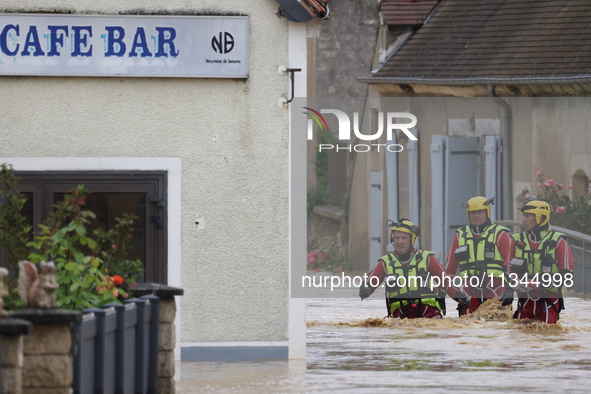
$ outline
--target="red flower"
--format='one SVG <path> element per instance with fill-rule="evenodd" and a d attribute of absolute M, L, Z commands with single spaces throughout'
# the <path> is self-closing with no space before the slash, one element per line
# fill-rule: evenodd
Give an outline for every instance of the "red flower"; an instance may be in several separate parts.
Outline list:
<path fill-rule="evenodd" d="M 114 275 L 112 278 L 113 282 L 117 285 L 122 285 L 124 281 L 124 280 L 121 276 L 117 275 Z"/>
<path fill-rule="evenodd" d="M 560 213 L 561 214 L 566 213 L 566 208 L 563 206 L 560 206 L 556 207 L 556 213 Z"/>

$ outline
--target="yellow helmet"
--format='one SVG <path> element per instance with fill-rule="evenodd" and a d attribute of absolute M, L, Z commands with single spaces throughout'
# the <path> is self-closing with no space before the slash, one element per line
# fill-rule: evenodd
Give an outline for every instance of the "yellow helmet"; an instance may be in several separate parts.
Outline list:
<path fill-rule="evenodd" d="M 466 203 L 461 204 L 465 208 L 467 213 L 472 212 L 470 211 L 486 210 L 487 218 L 490 218 L 490 207 L 494 202 L 494 197 L 488 199 L 482 196 L 471 197 Z"/>
<path fill-rule="evenodd" d="M 523 206 L 519 209 L 523 213 L 527 213 L 534 214 L 537 225 L 541 227 L 545 225 L 549 222 L 551 210 L 550 206 L 547 202 L 539 200 L 531 200 L 525 202 Z M 544 219 L 541 217 L 544 216 Z"/>
<path fill-rule="evenodd" d="M 411 245 L 414 245 L 417 237 L 419 233 L 419 229 L 413 222 L 405 218 L 403 218 L 396 222 L 388 219 L 388 224 L 391 229 L 390 239 L 390 243 L 393 243 L 393 232 L 398 231 L 406 233 L 411 235 Z"/>

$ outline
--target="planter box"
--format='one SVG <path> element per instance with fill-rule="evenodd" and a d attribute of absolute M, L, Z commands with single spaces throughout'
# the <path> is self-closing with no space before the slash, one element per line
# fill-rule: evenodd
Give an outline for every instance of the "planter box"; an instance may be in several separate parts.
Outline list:
<path fill-rule="evenodd" d="M 93 308 L 85 311 L 82 320 L 75 330 L 77 337 L 75 341 L 77 347 L 74 359 L 74 380 L 73 385 L 74 393 L 110 392 L 125 393 L 157 393 L 157 381 L 159 298 L 151 295 L 127 300 L 124 304 L 111 304 L 101 309 Z"/>
<path fill-rule="evenodd" d="M 174 319 L 176 307 L 174 296 L 184 294 L 182 289 L 153 284 L 144 284 L 136 294 L 142 297 L 129 299 L 123 304 L 111 304 L 101 308 L 88 309 L 83 313 L 58 309 L 29 309 L 10 312 L 10 319 L 0 318 L 0 339 L 4 354 L 0 379 L 0 392 L 21 394 L 44 392 L 69 394 L 73 393 L 174 393 L 174 362 L 165 367 L 161 360 L 174 360 Z M 2 324 L 11 320 L 13 324 Z"/>

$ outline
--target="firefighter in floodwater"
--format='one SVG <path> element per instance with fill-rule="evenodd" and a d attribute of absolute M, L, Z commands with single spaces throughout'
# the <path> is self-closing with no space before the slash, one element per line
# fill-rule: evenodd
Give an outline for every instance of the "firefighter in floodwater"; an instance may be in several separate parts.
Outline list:
<path fill-rule="evenodd" d="M 458 229 L 448 252 L 446 270 L 448 275 L 458 275 L 463 278 L 464 289 L 470 298 L 469 306 L 461 305 L 457 306 L 459 316 L 474 312 L 482 303 L 491 298 L 502 298 L 503 306 L 513 304 L 513 291 L 507 287 L 507 272 L 512 250 L 512 239 L 507 228 L 493 223 L 490 217 L 490 207 L 494 202 L 494 198 L 488 199 L 481 196 L 475 196 L 462 205 L 466 210 L 470 224 Z"/>
<path fill-rule="evenodd" d="M 514 256 L 510 264 L 510 283 L 517 291 L 519 299 L 517 307 L 513 317 L 517 319 L 535 319 L 548 323 L 556 323 L 559 318 L 560 311 L 564 309 L 563 294 L 563 287 L 572 286 L 574 262 L 572 252 L 564 234 L 552 230 L 549 224 L 551 213 L 550 206 L 547 202 L 535 199 L 530 199 L 520 209 L 523 215 L 522 220 L 524 231 L 513 235 L 514 241 Z"/>
<path fill-rule="evenodd" d="M 367 276 L 365 282 L 359 289 L 359 295 L 362 300 L 370 296 L 383 281 L 386 289 L 386 301 L 388 313 L 388 317 L 399 318 L 442 318 L 442 306 L 437 297 L 437 293 L 442 290 L 461 303 L 468 304 L 468 297 L 461 291 L 451 286 L 450 278 L 446 276 L 445 271 L 433 252 L 414 248 L 414 246 L 419 230 L 415 224 L 407 219 L 401 219 L 397 222 L 388 221 L 391 230 L 390 241 L 394 247 L 394 252 L 381 257 L 376 266 Z M 438 283 L 443 285 L 439 288 L 435 282 L 436 277 Z"/>

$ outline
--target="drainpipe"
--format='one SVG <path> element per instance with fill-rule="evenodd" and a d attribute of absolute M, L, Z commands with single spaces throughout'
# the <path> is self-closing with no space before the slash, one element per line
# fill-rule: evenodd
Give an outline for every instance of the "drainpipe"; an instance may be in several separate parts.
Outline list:
<path fill-rule="evenodd" d="M 488 93 L 494 102 L 500 106 L 503 112 L 502 143 L 502 178 L 503 182 L 502 187 L 502 196 L 501 200 L 502 204 L 502 218 L 509 220 L 513 218 L 512 166 L 512 162 L 511 158 L 512 154 L 511 133 L 512 117 L 512 111 L 510 106 L 507 101 L 496 96 L 494 85 L 488 85 Z"/>

